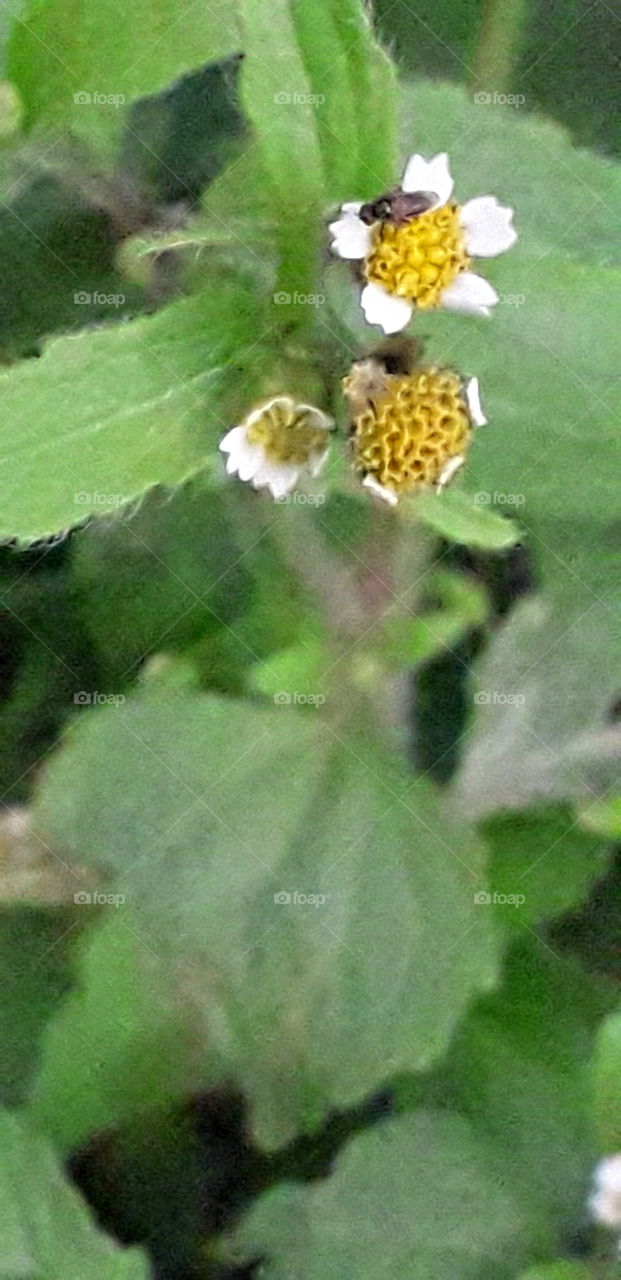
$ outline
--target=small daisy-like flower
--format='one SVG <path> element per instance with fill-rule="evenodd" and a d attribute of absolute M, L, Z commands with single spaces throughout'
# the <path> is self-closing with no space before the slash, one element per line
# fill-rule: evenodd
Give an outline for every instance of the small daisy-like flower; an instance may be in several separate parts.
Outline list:
<path fill-rule="evenodd" d="M 406 164 L 401 186 L 368 204 L 352 203 L 342 205 L 340 218 L 331 224 L 332 251 L 344 259 L 363 260 L 366 283 L 360 301 L 368 323 L 379 325 L 387 335 L 406 327 L 415 309 L 424 310 L 440 307 L 469 314 L 488 315 L 499 296 L 486 279 L 471 270 L 471 258 L 496 256 L 511 247 L 518 236 L 512 224 L 513 209 L 501 206 L 493 196 L 479 196 L 460 206 L 451 200 L 453 184 L 446 153 L 427 159 L 415 153 Z"/>
<path fill-rule="evenodd" d="M 307 472 L 312 478 L 318 475 L 329 453 L 328 434 L 333 425 L 332 419 L 314 406 L 295 402 L 290 396 L 280 395 L 267 400 L 250 413 L 242 423 L 232 428 L 220 442 L 220 449 L 229 455 L 225 469 L 230 474 L 237 474 L 242 481 L 251 481 L 255 488 L 267 487 L 276 501 L 282 499 L 294 488 L 303 472 Z"/>
<path fill-rule="evenodd" d="M 487 422 L 481 410 L 477 378 L 465 380 L 451 370 L 431 367 L 416 369 L 409 373 L 387 373 L 379 362 L 371 358 L 355 365 L 342 384 L 352 412 L 352 440 L 355 468 L 364 475 L 363 484 L 393 506 L 401 496 L 421 486 L 434 486 L 439 489 L 446 485 L 463 463 L 473 427 Z"/>
<path fill-rule="evenodd" d="M 621 1231 L 621 1153 L 602 1159 L 594 1171 L 594 1185 L 595 1189 L 589 1201 L 589 1207 L 595 1219 L 607 1227 Z"/>

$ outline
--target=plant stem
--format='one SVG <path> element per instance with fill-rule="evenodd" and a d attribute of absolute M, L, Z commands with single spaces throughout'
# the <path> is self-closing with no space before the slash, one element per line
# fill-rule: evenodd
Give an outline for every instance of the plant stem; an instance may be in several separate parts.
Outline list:
<path fill-rule="evenodd" d="M 319 259 L 319 219 L 313 232 L 308 225 L 300 227 L 293 221 L 284 219 L 277 234 L 277 243 L 279 263 L 274 302 L 274 316 L 283 327 L 289 331 L 311 330 L 315 315 L 314 306 L 307 300 L 316 294 Z"/>

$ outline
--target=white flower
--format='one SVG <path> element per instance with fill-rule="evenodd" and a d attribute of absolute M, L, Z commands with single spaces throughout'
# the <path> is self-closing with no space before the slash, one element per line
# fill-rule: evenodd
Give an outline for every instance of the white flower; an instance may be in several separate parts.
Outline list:
<path fill-rule="evenodd" d="M 318 475 L 329 453 L 328 434 L 333 425 L 332 420 L 318 408 L 307 404 L 297 403 L 289 396 L 276 396 L 260 405 L 239 425 L 232 428 L 220 442 L 220 450 L 229 455 L 226 465 L 227 474 L 237 474 L 242 481 L 251 481 L 255 489 L 266 487 L 275 500 L 281 500 L 294 488 L 304 471 L 313 477 Z"/>
<path fill-rule="evenodd" d="M 602 1159 L 594 1171 L 594 1182 L 595 1190 L 589 1201 L 589 1207 L 595 1219 L 604 1225 L 611 1228 L 621 1230 L 621 1153 Z"/>
<path fill-rule="evenodd" d="M 403 497 L 423 488 L 441 491 L 453 478 L 464 462 L 474 428 L 487 422 L 481 407 L 477 378 L 466 380 L 450 369 L 414 364 L 409 373 L 390 373 L 371 357 L 354 365 L 342 384 L 351 414 L 351 445 L 354 467 L 362 476 L 362 484 L 376 497 L 393 506 Z"/>
<path fill-rule="evenodd" d="M 400 193 L 427 193 L 429 206 L 425 212 L 404 218 L 396 207 L 393 215 L 368 224 L 376 212 L 358 202 L 342 205 L 340 217 L 330 225 L 333 252 L 343 259 L 363 261 L 366 282 L 360 301 L 368 323 L 379 325 L 387 335 L 405 328 L 414 310 L 441 307 L 468 314 L 488 316 L 499 295 L 482 276 L 470 270 L 470 258 L 493 257 L 509 249 L 518 237 L 512 223 L 513 210 L 500 205 L 493 196 L 479 196 L 459 206 L 451 202 L 453 183 L 446 153 L 427 159 L 417 153 L 409 158 L 404 171 Z M 388 192 L 388 203 L 396 197 Z"/>

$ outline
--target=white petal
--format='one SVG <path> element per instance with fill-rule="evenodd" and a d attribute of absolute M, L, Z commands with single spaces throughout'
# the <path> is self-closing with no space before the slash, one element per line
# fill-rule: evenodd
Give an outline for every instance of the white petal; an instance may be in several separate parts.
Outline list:
<path fill-rule="evenodd" d="M 589 1201 L 589 1207 L 594 1218 L 602 1224 L 614 1230 L 621 1228 L 621 1198 L 617 1196 L 611 1196 L 606 1193 L 601 1192 L 592 1196 Z"/>
<path fill-rule="evenodd" d="M 250 445 L 246 442 L 244 447 L 236 454 L 234 466 L 230 469 L 236 471 L 242 481 L 246 482 L 252 479 L 264 462 L 264 454 L 261 445 Z"/>
<path fill-rule="evenodd" d="M 242 445 L 245 435 L 245 428 L 241 426 L 235 426 L 224 436 L 219 445 L 220 450 L 227 453 L 235 454 Z"/>
<path fill-rule="evenodd" d="M 329 454 L 330 450 L 326 449 L 322 454 L 316 455 L 309 460 L 308 464 L 308 468 L 311 476 L 314 478 L 319 475 L 324 466 Z"/>
<path fill-rule="evenodd" d="M 261 464 L 263 457 L 263 452 L 260 445 L 253 445 L 248 442 L 247 436 L 246 425 L 235 427 L 228 432 L 220 443 L 220 449 L 229 455 L 226 461 L 226 470 L 228 475 L 239 474 L 240 479 L 245 481 L 250 479 L 257 467 Z"/>
<path fill-rule="evenodd" d="M 367 474 L 362 482 L 364 487 L 366 487 L 383 500 L 391 505 L 396 505 L 398 501 L 398 497 L 394 490 L 382 486 L 372 475 Z"/>
<path fill-rule="evenodd" d="M 465 460 L 463 456 L 459 455 L 455 455 L 446 462 L 440 473 L 437 483 L 437 491 L 440 492 L 450 481 L 456 473 L 462 466 Z"/>
<path fill-rule="evenodd" d="M 413 307 L 409 301 L 389 293 L 382 286 L 375 283 L 369 283 L 363 288 L 361 296 L 361 305 L 368 323 L 379 325 L 386 334 L 394 333 L 404 328 L 408 323 L 412 315 Z"/>
<path fill-rule="evenodd" d="M 263 415 L 274 407 L 276 407 L 286 413 L 292 412 L 295 407 L 295 401 L 289 396 L 273 396 L 269 399 L 264 401 L 255 408 L 244 420 L 243 427 L 246 430 L 257 421 L 261 419 Z"/>
<path fill-rule="evenodd" d="M 482 410 L 480 399 L 479 386 L 478 378 L 472 377 L 466 385 L 465 390 L 466 400 L 471 420 L 474 426 L 481 426 L 486 424 L 487 420 Z"/>
<path fill-rule="evenodd" d="M 471 272 L 462 272 L 455 279 L 442 293 L 440 297 L 440 305 L 448 309 L 466 314 L 486 316 L 490 314 L 490 308 L 498 301 L 498 296 L 494 288 L 483 277 Z"/>
<path fill-rule="evenodd" d="M 350 204 L 342 206 L 340 218 L 329 225 L 329 229 L 334 237 L 331 246 L 331 250 L 343 259 L 352 260 L 365 258 L 370 250 L 372 241 L 371 228 L 362 222 L 357 215 L 361 204 L 354 205 Z"/>
<path fill-rule="evenodd" d="M 428 191 L 436 192 L 438 198 L 437 205 L 443 205 L 449 200 L 453 190 L 453 181 L 450 171 L 447 153 L 440 153 L 428 160 L 419 154 L 414 154 L 408 159 L 404 172 L 402 182 L 402 188 L 405 192 Z"/>
<path fill-rule="evenodd" d="M 235 453 L 231 453 L 227 459 L 226 466 L 226 472 L 230 475 L 236 474 L 240 455 L 237 451 Z"/>
<path fill-rule="evenodd" d="M 276 501 L 286 496 L 294 488 L 299 476 L 300 467 L 290 464 L 271 463 L 265 466 L 254 476 L 253 483 L 255 488 L 267 487 Z"/>
<path fill-rule="evenodd" d="M 616 1153 L 600 1160 L 594 1171 L 593 1178 L 595 1186 L 598 1189 L 614 1195 L 621 1195 L 621 1153 Z"/>
<path fill-rule="evenodd" d="M 492 257 L 504 252 L 514 244 L 517 238 L 517 233 L 511 223 L 513 212 L 512 208 L 500 206 L 494 196 L 482 196 L 468 201 L 460 210 L 460 220 L 466 231 L 465 243 L 468 253 L 478 257 Z"/>
<path fill-rule="evenodd" d="M 314 428 L 319 428 L 329 430 L 334 426 L 333 419 L 315 406 L 300 403 L 295 405 L 296 414 L 306 413 L 308 420 L 308 425 Z"/>

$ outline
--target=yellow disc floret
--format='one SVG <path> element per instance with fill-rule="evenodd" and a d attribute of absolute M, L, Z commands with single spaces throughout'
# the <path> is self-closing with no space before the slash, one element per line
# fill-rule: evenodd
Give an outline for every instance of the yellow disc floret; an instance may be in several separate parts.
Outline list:
<path fill-rule="evenodd" d="M 407 375 L 386 376 L 381 393 L 353 418 L 353 442 L 355 465 L 358 470 L 372 477 L 383 487 L 399 495 L 419 485 L 435 485 L 449 460 L 464 455 L 469 439 L 471 422 L 464 398 L 464 381 L 453 372 L 432 367 Z M 344 379 L 344 391 L 348 393 L 348 379 Z"/>
<path fill-rule="evenodd" d="M 250 444 L 260 444 L 267 459 L 273 462 L 302 466 L 327 447 L 327 434 L 325 426 L 317 425 L 318 418 L 324 417 L 311 406 L 297 404 L 290 397 L 280 396 L 255 411 L 248 420 L 247 439 Z"/>
<path fill-rule="evenodd" d="M 367 281 L 382 285 L 389 293 L 408 299 L 421 309 L 429 309 L 437 305 L 442 292 L 460 272 L 468 269 L 470 262 L 465 250 L 464 238 L 457 205 L 447 204 L 412 219 L 404 226 L 395 226 L 388 222 L 375 223 L 372 234 L 372 247 L 365 264 L 365 274 Z"/>

